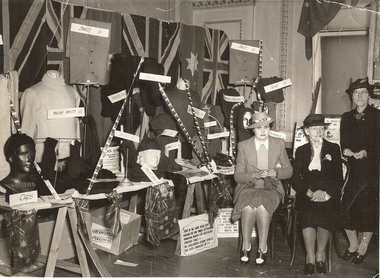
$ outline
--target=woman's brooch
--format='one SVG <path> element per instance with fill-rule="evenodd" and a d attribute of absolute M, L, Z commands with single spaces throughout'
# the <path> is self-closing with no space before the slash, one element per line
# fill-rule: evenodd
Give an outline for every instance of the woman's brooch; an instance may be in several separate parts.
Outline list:
<path fill-rule="evenodd" d="M 356 119 L 359 120 L 365 120 L 364 117 L 364 113 L 357 113 L 355 116 Z"/>
<path fill-rule="evenodd" d="M 324 158 L 321 160 L 326 160 L 331 161 L 332 159 L 331 155 L 330 154 L 326 154 Z"/>

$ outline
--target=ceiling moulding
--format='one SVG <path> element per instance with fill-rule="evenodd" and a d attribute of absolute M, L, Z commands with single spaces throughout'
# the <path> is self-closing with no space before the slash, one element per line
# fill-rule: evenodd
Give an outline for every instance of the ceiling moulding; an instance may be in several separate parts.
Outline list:
<path fill-rule="evenodd" d="M 255 4 L 255 0 L 190 0 L 192 5 L 193 9 L 200 9 L 219 8 L 224 8 L 234 6 L 251 5 Z"/>

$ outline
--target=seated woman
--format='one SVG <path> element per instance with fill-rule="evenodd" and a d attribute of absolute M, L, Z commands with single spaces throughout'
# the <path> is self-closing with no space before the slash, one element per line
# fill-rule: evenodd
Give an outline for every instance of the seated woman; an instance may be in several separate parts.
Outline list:
<path fill-rule="evenodd" d="M 304 275 L 313 275 L 315 261 L 317 270 L 321 274 L 326 274 L 325 250 L 329 237 L 330 233 L 337 229 L 340 208 L 339 204 L 340 196 L 340 189 L 342 185 L 342 168 L 341 155 L 339 145 L 324 140 L 325 127 L 329 124 L 324 123 L 324 116 L 320 114 L 316 114 L 305 117 L 303 129 L 310 142 L 296 149 L 294 168 L 294 173 L 292 179 L 292 185 L 296 192 L 296 206 L 299 212 L 301 226 L 303 234 L 306 250 L 306 263 L 304 269 Z"/>
<path fill-rule="evenodd" d="M 242 234 L 243 238 L 242 250 L 240 252 L 240 263 L 245 264 L 250 261 L 251 243 L 251 235 L 256 222 L 258 229 L 259 243 L 256 261 L 256 265 L 261 266 L 266 263 L 267 253 L 267 238 L 272 215 L 278 206 L 284 194 L 284 190 L 280 180 L 292 177 L 292 167 L 287 155 L 285 147 L 285 141 L 274 137 L 269 137 L 270 125 L 274 121 L 266 112 L 254 113 L 252 119 L 252 124 L 247 127 L 254 130 L 254 136 L 249 139 L 239 142 L 234 179 L 238 183 L 235 191 L 234 202 L 235 204 L 232 215 L 232 221 L 235 222 L 241 217 Z"/>

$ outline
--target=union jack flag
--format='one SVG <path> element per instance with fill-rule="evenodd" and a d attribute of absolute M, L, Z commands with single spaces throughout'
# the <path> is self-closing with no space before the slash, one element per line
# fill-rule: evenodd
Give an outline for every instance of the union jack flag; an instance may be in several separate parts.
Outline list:
<path fill-rule="evenodd" d="M 216 101 L 217 92 L 221 89 L 225 88 L 228 84 L 228 69 L 229 55 L 228 38 L 224 31 L 219 30 L 206 28 L 205 32 L 206 36 L 205 43 L 204 70 L 202 96 L 201 95 L 202 106 L 207 103 L 215 105 Z"/>
<path fill-rule="evenodd" d="M 157 59 L 160 64 L 164 66 L 164 74 L 166 75 L 175 76 L 175 74 L 178 70 L 178 52 L 180 41 L 180 24 L 161 21 L 153 18 L 129 14 L 123 14 L 123 20 L 122 24 L 123 34 L 123 54 L 128 55 L 153 58 Z"/>

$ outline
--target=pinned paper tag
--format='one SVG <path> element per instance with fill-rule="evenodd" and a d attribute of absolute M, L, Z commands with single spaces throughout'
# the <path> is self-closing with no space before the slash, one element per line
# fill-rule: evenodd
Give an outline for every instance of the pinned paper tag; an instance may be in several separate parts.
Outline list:
<path fill-rule="evenodd" d="M 165 145 L 165 156 L 169 157 L 169 152 L 172 150 L 179 149 L 181 146 L 181 142 L 177 141 L 177 142 L 170 143 Z"/>
<path fill-rule="evenodd" d="M 48 110 L 48 120 L 53 119 L 64 118 L 83 117 L 85 116 L 84 106 L 79 108 L 70 108 L 64 109 Z"/>
<path fill-rule="evenodd" d="M 237 50 L 254 54 L 258 54 L 260 53 L 260 49 L 261 48 L 248 45 L 241 44 L 239 43 L 233 42 L 231 45 L 231 49 L 233 49 Z"/>
<path fill-rule="evenodd" d="M 242 96 L 230 96 L 223 94 L 223 99 L 227 102 L 242 102 L 244 101 L 244 97 Z"/>
<path fill-rule="evenodd" d="M 210 127 L 217 126 L 217 122 L 216 121 L 213 121 L 209 122 L 205 122 L 204 125 L 206 127 Z"/>
<path fill-rule="evenodd" d="M 203 119 L 206 113 L 206 112 L 200 109 L 193 107 L 195 116 L 199 118 Z M 187 112 L 192 115 L 192 109 L 190 105 L 188 105 L 188 107 Z"/>
<path fill-rule="evenodd" d="M 121 131 L 115 130 L 114 136 L 119 138 L 132 141 L 139 144 L 140 140 L 139 136 L 134 135 L 129 133 L 126 133 Z"/>
<path fill-rule="evenodd" d="M 285 140 L 286 140 L 286 134 L 281 132 L 278 132 L 270 130 L 269 133 L 269 135 L 273 137 L 278 138 Z"/>
<path fill-rule="evenodd" d="M 111 102 L 112 103 L 119 102 L 117 101 L 124 100 L 127 96 L 126 90 L 123 90 L 119 92 L 111 95 L 109 96 L 108 97 Z"/>
<path fill-rule="evenodd" d="M 36 202 L 38 201 L 37 190 L 33 190 L 35 191 L 30 191 L 14 194 L 9 195 L 9 204 L 10 206 L 14 206 L 29 203 Z"/>
<path fill-rule="evenodd" d="M 102 28 L 85 25 L 83 24 L 73 23 L 72 22 L 70 31 L 73 32 L 85 34 L 95 36 L 108 38 L 109 36 L 109 29 Z"/>
<path fill-rule="evenodd" d="M 231 134 L 229 133 L 231 132 L 227 131 L 225 132 L 210 134 L 207 135 L 207 139 L 209 139 L 209 140 L 223 137 L 227 137 Z"/>
<path fill-rule="evenodd" d="M 139 75 L 139 79 L 142 80 L 158 82 L 163 83 L 170 83 L 171 81 L 171 77 L 169 76 L 159 75 L 155 74 L 145 73 L 141 72 Z"/>
<path fill-rule="evenodd" d="M 162 133 L 159 135 L 162 135 L 170 137 L 176 137 L 178 133 L 178 131 L 169 129 L 164 129 Z"/>
<path fill-rule="evenodd" d="M 292 85 L 290 79 L 286 79 L 279 82 L 274 83 L 266 86 L 264 88 L 265 93 L 268 93 L 272 91 L 284 88 Z"/>
<path fill-rule="evenodd" d="M 149 166 L 145 163 L 144 163 L 141 168 L 141 169 L 153 184 L 160 184 L 162 181 L 157 177 Z"/>

